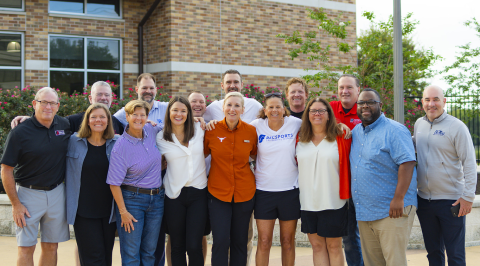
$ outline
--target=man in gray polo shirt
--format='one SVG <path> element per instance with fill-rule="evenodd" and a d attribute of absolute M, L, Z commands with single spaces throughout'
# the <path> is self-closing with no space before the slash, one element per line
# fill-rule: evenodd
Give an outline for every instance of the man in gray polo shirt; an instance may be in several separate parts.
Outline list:
<path fill-rule="evenodd" d="M 40 223 L 41 241 L 41 248 L 40 265 L 56 265 L 58 243 L 69 240 L 69 229 L 66 219 L 65 193 L 64 186 L 66 153 L 71 132 L 68 120 L 56 115 L 60 105 L 57 92 L 49 87 L 39 89 L 32 104 L 35 111 L 34 116 L 10 131 L 5 144 L 5 150 L 1 162 L 1 175 L 4 186 L 12 205 L 13 218 L 16 225 L 16 231 L 18 250 L 17 265 L 34 265 L 33 256 L 37 241 L 38 229 Z"/>

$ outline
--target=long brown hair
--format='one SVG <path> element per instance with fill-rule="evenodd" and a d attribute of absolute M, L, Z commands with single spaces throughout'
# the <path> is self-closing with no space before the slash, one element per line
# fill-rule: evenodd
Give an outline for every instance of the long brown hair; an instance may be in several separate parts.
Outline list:
<path fill-rule="evenodd" d="M 183 104 L 187 107 L 187 118 L 184 124 L 184 136 L 183 143 L 187 143 L 193 138 L 195 131 L 194 125 L 194 121 L 192 109 L 190 104 L 186 98 L 182 96 L 173 96 L 169 102 L 165 116 L 165 122 L 163 132 L 163 138 L 167 141 L 173 142 L 172 136 L 173 130 L 171 121 L 170 116 L 170 110 L 175 102 L 179 102 Z"/>
<path fill-rule="evenodd" d="M 113 138 L 115 134 L 112 121 L 111 114 L 108 108 L 105 104 L 99 103 L 94 103 L 88 107 L 85 113 L 79 130 L 77 133 L 77 137 L 82 138 L 89 138 L 92 134 L 91 127 L 90 129 L 89 122 L 89 118 L 92 112 L 97 109 L 102 109 L 105 111 L 108 121 L 107 128 L 105 129 L 102 137 L 105 139 L 111 139 Z"/>
<path fill-rule="evenodd" d="M 301 127 L 299 133 L 299 141 L 305 143 L 311 141 L 313 137 L 313 132 L 311 123 L 309 117 L 310 109 L 314 102 L 318 102 L 323 103 L 327 109 L 328 119 L 326 127 L 326 140 L 330 142 L 334 141 L 338 135 L 342 135 L 342 132 L 337 126 L 336 120 L 333 111 L 332 107 L 330 105 L 326 100 L 319 97 L 317 97 L 310 100 L 307 105 L 303 114 Z"/>

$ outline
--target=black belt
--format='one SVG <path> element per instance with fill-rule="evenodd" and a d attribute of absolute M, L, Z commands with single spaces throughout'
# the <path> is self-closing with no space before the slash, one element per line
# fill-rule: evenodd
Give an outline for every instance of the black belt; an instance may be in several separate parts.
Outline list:
<path fill-rule="evenodd" d="M 140 188 L 132 186 L 126 185 L 121 185 L 121 188 L 129 191 L 136 192 L 149 195 L 156 195 L 160 193 L 161 189 L 161 188 L 152 189 L 148 189 Z"/>
<path fill-rule="evenodd" d="M 62 184 L 62 183 L 47 187 L 39 186 L 27 185 L 23 185 L 19 183 L 16 183 L 20 186 L 31 189 L 38 190 L 50 191 L 54 189 L 60 185 Z"/>

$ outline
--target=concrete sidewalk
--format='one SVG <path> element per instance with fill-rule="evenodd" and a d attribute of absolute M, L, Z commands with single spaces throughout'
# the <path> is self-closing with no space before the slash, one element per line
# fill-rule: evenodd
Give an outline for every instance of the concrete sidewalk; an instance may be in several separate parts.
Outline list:
<path fill-rule="evenodd" d="M 15 237 L 10 237 L 0 236 L 0 255 L 1 265 L 16 265 L 16 260 L 17 250 Z M 75 266 L 73 253 L 74 255 L 75 240 L 70 240 L 70 241 L 59 244 L 58 266 Z M 428 265 L 428 261 L 426 257 L 426 250 L 408 250 L 407 255 L 408 261 L 410 266 L 423 266 Z M 313 265 L 312 258 L 312 252 L 311 248 L 306 248 L 296 247 L 296 266 L 309 266 Z M 466 247 L 467 266 L 474 266 L 479 265 L 480 257 L 480 246 Z M 274 266 L 281 265 L 281 252 L 280 247 L 272 247 L 270 259 L 270 265 Z M 114 251 L 113 265 L 117 266 L 121 265 L 121 261 L 118 241 L 116 241 Z M 37 243 L 37 250 L 35 253 L 35 264 L 37 265 L 40 254 L 40 247 Z M 207 263 L 206 265 L 210 265 L 210 252 L 208 252 Z M 254 259 L 253 257 L 251 265 L 255 266 Z"/>

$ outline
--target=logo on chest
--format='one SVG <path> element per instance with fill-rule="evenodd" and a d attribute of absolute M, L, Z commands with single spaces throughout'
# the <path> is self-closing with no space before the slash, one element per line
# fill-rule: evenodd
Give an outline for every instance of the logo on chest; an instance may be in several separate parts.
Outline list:
<path fill-rule="evenodd" d="M 433 135 L 435 135 L 444 136 L 445 134 L 446 133 L 441 130 L 436 130 Z"/>
<path fill-rule="evenodd" d="M 65 135 L 65 134 L 64 130 L 55 130 L 55 136 L 58 136 Z"/>
<path fill-rule="evenodd" d="M 219 142 L 223 142 L 224 139 L 226 139 L 226 137 L 220 138 L 221 137 L 216 137 L 221 141 Z"/>

